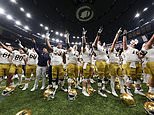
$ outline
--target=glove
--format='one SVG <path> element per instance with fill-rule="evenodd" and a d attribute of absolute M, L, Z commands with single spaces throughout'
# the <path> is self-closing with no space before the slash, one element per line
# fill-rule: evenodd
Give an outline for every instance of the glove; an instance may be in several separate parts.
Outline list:
<path fill-rule="evenodd" d="M 21 44 L 21 42 L 18 38 L 16 41 L 15 39 L 15 43 L 20 44 Z"/>
<path fill-rule="evenodd" d="M 85 36 L 87 32 L 84 27 L 82 32 L 83 36 Z"/>
<path fill-rule="evenodd" d="M 100 27 L 97 33 L 98 36 L 100 36 L 101 32 L 102 34 L 103 29 L 104 28 Z"/>
<path fill-rule="evenodd" d="M 119 28 L 119 29 L 117 33 L 118 34 L 120 34 L 122 32 L 122 28 Z"/>

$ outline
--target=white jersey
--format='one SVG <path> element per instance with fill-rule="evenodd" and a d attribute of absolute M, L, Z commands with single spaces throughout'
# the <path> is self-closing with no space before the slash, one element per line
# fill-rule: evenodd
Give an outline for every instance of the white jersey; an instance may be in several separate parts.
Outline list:
<path fill-rule="evenodd" d="M 27 64 L 31 65 L 36 64 L 37 64 L 38 60 L 38 55 L 35 51 L 28 49 L 28 55 L 27 60 Z"/>
<path fill-rule="evenodd" d="M 128 46 L 127 50 L 123 51 L 125 52 L 125 56 L 126 62 L 139 62 L 141 60 L 139 59 L 137 54 L 138 50 L 129 46 Z"/>
<path fill-rule="evenodd" d="M 10 60 L 11 57 L 11 53 L 6 50 L 7 49 L 0 48 L 0 64 L 10 64 L 11 62 L 11 58 Z"/>
<path fill-rule="evenodd" d="M 109 62 L 113 63 L 114 62 L 119 63 L 120 59 L 119 60 L 118 52 L 114 50 L 113 52 L 109 52 L 108 56 L 109 54 Z"/>
<path fill-rule="evenodd" d="M 86 46 L 85 48 L 85 52 L 82 53 L 82 56 L 83 62 L 87 63 L 91 63 L 92 59 L 91 61 L 92 57 L 91 59 L 91 52 Z"/>
<path fill-rule="evenodd" d="M 25 54 L 21 54 L 18 50 L 14 50 L 13 52 L 12 50 L 12 63 L 18 66 L 19 65 L 25 65 L 25 61 L 23 60 L 27 57 L 25 57 L 26 55 Z"/>
<path fill-rule="evenodd" d="M 147 52 L 146 57 L 148 62 L 154 62 L 154 48 L 150 48 L 152 49 L 148 49 Z"/>
<path fill-rule="evenodd" d="M 96 55 L 96 60 L 103 60 L 107 61 L 108 59 L 106 52 L 106 50 L 102 45 L 101 47 L 98 43 L 97 47 L 97 51 L 95 48 L 94 51 Z"/>
<path fill-rule="evenodd" d="M 78 51 L 74 51 L 73 47 L 72 49 L 71 47 L 71 51 L 67 52 L 68 57 L 67 58 L 67 64 L 71 63 L 76 64 L 77 64 L 79 53 Z"/>
<path fill-rule="evenodd" d="M 63 60 L 62 55 L 64 52 L 64 50 L 62 49 L 58 49 L 57 47 L 53 47 L 53 53 L 49 53 L 51 54 L 49 55 L 51 59 L 51 65 L 59 65 L 63 64 Z"/>
<path fill-rule="evenodd" d="M 126 64 L 126 57 L 124 52 L 122 52 L 121 55 L 123 61 L 122 64 Z"/>

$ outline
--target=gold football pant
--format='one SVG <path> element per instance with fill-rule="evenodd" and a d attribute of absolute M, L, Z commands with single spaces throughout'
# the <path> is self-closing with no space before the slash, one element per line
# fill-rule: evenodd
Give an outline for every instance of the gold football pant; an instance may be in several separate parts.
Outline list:
<path fill-rule="evenodd" d="M 8 76 L 10 67 L 10 64 L 0 64 L 0 77 L 2 77 L 6 75 L 7 76 Z"/>
<path fill-rule="evenodd" d="M 92 68 L 93 70 L 92 65 L 93 64 L 89 63 L 87 64 L 85 69 L 83 69 L 83 75 L 85 79 L 87 78 L 91 78 L 92 76 L 93 71 Z"/>
<path fill-rule="evenodd" d="M 60 79 L 64 79 L 64 72 L 63 65 L 52 65 L 52 78 L 54 79 L 59 78 Z"/>
<path fill-rule="evenodd" d="M 128 62 L 127 61 L 126 70 L 127 76 L 131 77 L 132 79 L 132 80 L 136 81 L 136 80 L 141 78 L 142 74 L 142 67 L 140 62 L 136 62 L 136 64 L 135 62 L 136 68 L 134 68 L 130 67 L 130 64 L 132 63 Z"/>
<path fill-rule="evenodd" d="M 78 68 L 77 64 L 75 64 L 71 63 L 67 65 L 67 74 L 69 78 L 77 78 L 78 76 Z"/>
<path fill-rule="evenodd" d="M 114 77 L 121 76 L 122 76 L 122 69 L 118 63 L 110 63 L 109 66 L 109 70 L 110 76 L 116 76 Z"/>
<path fill-rule="evenodd" d="M 15 64 L 11 64 L 9 71 L 9 74 L 14 75 L 17 71 L 17 74 L 22 74 L 22 65 L 20 65 L 16 66 Z"/>
<path fill-rule="evenodd" d="M 96 64 L 96 71 L 99 76 L 100 77 L 104 77 L 108 68 L 107 63 L 104 61 L 98 60 L 100 61 L 96 61 L 95 66 Z"/>
<path fill-rule="evenodd" d="M 26 65 L 26 66 L 25 70 L 26 68 L 25 74 L 26 72 L 26 77 L 29 78 L 30 78 L 32 73 L 33 73 L 35 77 L 36 75 L 36 67 L 38 67 L 34 64 L 35 65 Z"/>

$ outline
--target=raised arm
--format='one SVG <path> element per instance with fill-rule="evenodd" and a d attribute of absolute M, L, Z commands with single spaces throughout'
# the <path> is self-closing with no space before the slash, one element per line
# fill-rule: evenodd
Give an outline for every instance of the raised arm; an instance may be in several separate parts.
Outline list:
<path fill-rule="evenodd" d="M 116 34 L 116 35 L 111 46 L 110 52 L 113 52 L 115 47 L 115 45 L 122 31 L 121 28 L 120 28 Z"/>
<path fill-rule="evenodd" d="M 22 49 L 26 54 L 28 50 L 28 49 L 23 47 L 23 45 L 22 45 L 20 40 L 18 38 L 15 42 L 17 43 L 20 48 L 22 48 Z"/>
<path fill-rule="evenodd" d="M 87 32 L 83 27 L 82 38 L 82 42 L 83 52 L 85 52 L 86 42 L 86 37 L 85 36 Z"/>
<path fill-rule="evenodd" d="M 33 43 L 33 46 L 35 50 L 38 55 L 40 54 L 40 52 L 36 44 L 36 42 L 34 38 L 31 39 Z"/>
<path fill-rule="evenodd" d="M 97 35 L 93 43 L 93 47 L 97 47 L 97 44 L 100 38 L 100 34 L 102 33 L 103 29 L 101 26 L 97 33 Z"/>
<path fill-rule="evenodd" d="M 126 35 L 124 35 L 123 38 L 123 50 L 126 50 L 128 48 L 127 43 L 127 39 Z M 127 33 L 127 30 L 124 30 L 123 34 L 125 34 Z"/>
<path fill-rule="evenodd" d="M 154 33 L 152 36 L 145 46 L 146 51 L 147 50 L 150 49 L 152 45 L 154 42 Z"/>
<path fill-rule="evenodd" d="M 12 53 L 12 50 L 10 49 L 0 41 L 0 44 L 3 48 Z"/>
<path fill-rule="evenodd" d="M 45 38 L 45 42 L 47 46 L 51 51 L 52 52 L 53 52 L 53 48 L 50 43 L 49 41 L 50 37 L 49 39 L 50 34 L 51 33 L 47 32 Z"/>
<path fill-rule="evenodd" d="M 69 36 L 71 35 L 68 33 L 66 33 L 66 42 L 67 50 L 70 51 L 71 50 L 70 45 Z"/>

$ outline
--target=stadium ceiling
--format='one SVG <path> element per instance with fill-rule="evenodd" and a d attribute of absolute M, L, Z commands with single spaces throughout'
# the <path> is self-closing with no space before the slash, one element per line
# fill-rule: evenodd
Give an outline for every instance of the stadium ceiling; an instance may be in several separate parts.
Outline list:
<path fill-rule="evenodd" d="M 26 29 L 30 29 L 33 33 L 44 33 L 49 29 L 55 31 L 63 32 L 63 34 L 66 30 L 69 31 L 72 36 L 72 40 L 74 35 L 75 36 L 81 36 L 82 30 L 83 27 L 87 29 L 88 31 L 87 35 L 88 37 L 88 41 L 93 41 L 97 31 L 100 26 L 103 26 L 104 29 L 101 40 L 108 43 L 112 42 L 112 41 L 117 30 L 121 27 L 124 29 L 128 29 L 129 30 L 134 28 L 137 26 L 139 26 L 140 22 L 144 23 L 154 18 L 154 13 L 153 15 L 154 8 L 154 4 L 153 0 L 9 0 L 13 2 L 12 3 L 12 4 L 9 3 L 5 0 L 1 0 L 1 6 L 4 6 L 7 11 L 11 12 L 11 14 L 19 19 L 19 21 L 24 22 L 25 24 L 24 28 Z M 7 15 L 7 18 L 11 19 L 11 17 Z M 41 27 L 42 25 L 44 28 L 43 30 Z M 19 24 L 19 22 L 16 23 Z"/>

